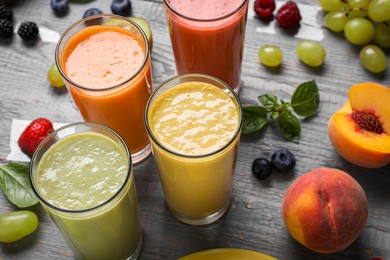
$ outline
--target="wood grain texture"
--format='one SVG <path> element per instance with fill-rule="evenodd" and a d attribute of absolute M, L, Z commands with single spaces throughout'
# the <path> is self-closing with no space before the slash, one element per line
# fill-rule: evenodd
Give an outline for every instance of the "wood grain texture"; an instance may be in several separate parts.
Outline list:
<path fill-rule="evenodd" d="M 334 151 L 327 134 L 326 127 L 328 119 L 346 101 L 349 86 L 370 80 L 390 86 L 390 70 L 377 76 L 368 72 L 359 64 L 358 48 L 348 44 L 342 35 L 332 33 L 322 28 L 317 28 L 325 35 L 321 41 L 327 52 L 325 64 L 319 68 L 309 68 L 300 62 L 295 53 L 295 47 L 300 39 L 275 27 L 275 33 L 260 33 L 257 29 L 268 25 L 256 18 L 252 9 L 254 0 L 251 0 L 247 23 L 242 78 L 243 85 L 240 97 L 243 104 L 255 104 L 257 96 L 266 93 L 273 93 L 287 100 L 300 83 L 313 79 L 317 81 L 321 99 L 320 111 L 312 118 L 302 121 L 302 135 L 299 143 L 285 142 L 281 136 L 276 124 L 269 124 L 259 133 L 243 136 L 241 140 L 235 175 L 231 206 L 225 216 L 214 224 L 202 227 L 189 226 L 176 220 L 165 207 L 162 191 L 152 155 L 134 168 L 144 239 L 143 251 L 139 259 L 173 259 L 201 250 L 223 247 L 243 248 L 262 252 L 281 259 L 370 259 L 374 257 L 390 258 L 390 166 L 375 170 L 360 168 L 345 161 Z M 369 215 L 367 223 L 361 235 L 348 249 L 336 254 L 322 255 L 314 253 L 298 244 L 287 232 L 281 217 L 281 205 L 286 188 L 299 176 L 317 167 L 334 167 L 346 171 L 359 182 L 365 191 L 369 202 Z M 15 34 L 11 41 L 0 42 L 0 164 L 8 163 L 5 159 L 9 151 L 9 137 L 12 119 L 32 119 L 43 116 L 57 122 L 74 122 L 82 119 L 73 106 L 68 91 L 51 88 L 46 79 L 47 70 L 54 61 L 55 42 L 39 41 L 31 46 L 24 43 Z M 31 209 L 38 214 L 40 222 L 37 232 L 17 242 L 10 244 L 0 244 L 0 257 L 7 259 L 73 259 L 72 253 L 57 229 L 41 207 L 37 206 Z M 151 26 L 154 42 L 152 57 L 154 87 L 175 74 L 175 66 L 162 1 L 133 0 L 133 15 L 146 18 Z M 97 7 L 109 13 L 111 0 L 95 1 L 83 4 L 71 3 L 69 13 L 64 17 L 58 18 L 52 13 L 48 0 L 17 0 L 13 5 L 15 16 L 15 26 L 24 21 L 35 21 L 39 26 L 61 34 L 90 7 Z M 270 157 L 275 149 L 288 148 L 297 156 L 297 163 L 293 174 L 275 174 L 268 182 L 257 181 L 251 174 L 251 164 L 256 157 Z M 280 68 L 270 69 L 258 63 L 257 50 L 264 44 L 277 44 L 284 52 L 283 64 Z M 0 214 L 16 210 L 0 192 Z M 300 0 L 299 4 L 319 7 L 316 0 Z M 319 11 L 314 18 L 314 23 L 321 25 L 324 13 Z"/>

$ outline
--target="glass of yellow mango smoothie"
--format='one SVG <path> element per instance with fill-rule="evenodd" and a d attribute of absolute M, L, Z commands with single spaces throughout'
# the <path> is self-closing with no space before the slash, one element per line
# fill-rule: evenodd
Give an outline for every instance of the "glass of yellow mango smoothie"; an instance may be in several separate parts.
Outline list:
<path fill-rule="evenodd" d="M 241 105 L 237 94 L 224 82 L 214 77 L 202 74 L 184 74 L 172 78 L 162 83 L 152 94 L 147 104 L 145 112 L 145 123 L 152 147 L 152 151 L 157 167 L 167 206 L 174 216 L 183 222 L 194 225 L 202 225 L 211 223 L 222 217 L 229 207 L 231 197 L 234 172 L 243 120 Z"/>
<path fill-rule="evenodd" d="M 30 180 L 34 190 L 45 210 L 59 229 L 68 243 L 77 259 L 137 259 L 141 251 L 142 245 L 142 234 L 138 210 L 131 155 L 123 139 L 115 132 L 109 128 L 95 123 L 74 123 L 60 128 L 52 133 L 42 142 L 33 156 L 30 165 Z"/>

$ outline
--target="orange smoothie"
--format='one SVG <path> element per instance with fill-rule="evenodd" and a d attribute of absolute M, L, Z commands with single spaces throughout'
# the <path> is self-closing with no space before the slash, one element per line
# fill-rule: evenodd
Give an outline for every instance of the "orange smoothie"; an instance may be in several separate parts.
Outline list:
<path fill-rule="evenodd" d="M 237 91 L 240 86 L 241 67 L 243 56 L 245 29 L 246 19 L 249 0 L 211 0 L 207 1 L 201 0 L 186 1 L 180 0 L 165 0 L 167 17 L 172 45 L 174 55 L 178 74 L 191 73 L 202 73 L 216 77 L 222 80 Z"/>
<path fill-rule="evenodd" d="M 205 224 L 214 214 L 218 214 L 218 218 L 227 210 L 230 200 L 241 126 L 240 104 L 225 92 L 212 84 L 201 82 L 185 82 L 168 89 L 158 96 L 147 109 L 148 129 L 151 139 L 152 147 L 167 205 L 176 217 L 189 224 Z"/>
<path fill-rule="evenodd" d="M 96 122 L 107 126 L 113 129 L 125 140 L 133 155 L 145 149 L 149 144 L 144 124 L 143 114 L 146 104 L 151 92 L 152 82 L 150 58 L 147 47 L 147 43 L 130 31 L 120 27 L 104 25 L 96 25 L 83 28 L 76 32 L 67 39 L 62 50 L 58 51 L 58 65 L 61 69 L 67 86 L 84 120 L 88 122 Z"/>

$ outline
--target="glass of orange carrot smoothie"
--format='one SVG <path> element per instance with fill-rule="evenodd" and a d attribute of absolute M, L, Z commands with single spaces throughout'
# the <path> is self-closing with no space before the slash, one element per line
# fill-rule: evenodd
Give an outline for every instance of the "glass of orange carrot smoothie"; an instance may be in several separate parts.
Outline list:
<path fill-rule="evenodd" d="M 194 0 L 190 1 L 176 0 L 164 0 L 164 3 L 176 67 L 178 74 L 193 73 L 201 73 L 211 75 L 220 79 L 225 82 L 238 93 L 240 88 L 241 67 L 243 56 L 245 30 L 249 0 Z"/>
<path fill-rule="evenodd" d="M 151 63 L 147 38 L 141 28 L 133 22 L 121 16 L 102 14 L 83 19 L 75 23 L 64 32 L 57 45 L 55 58 L 57 66 L 74 101 L 84 120 L 88 122 L 95 122 L 108 126 L 118 133 L 126 142 L 131 151 L 133 163 L 138 163 L 150 154 L 150 146 L 145 128 L 143 116 L 147 101 L 150 96 L 152 88 L 152 82 Z"/>
<path fill-rule="evenodd" d="M 164 194 L 166 205 L 176 218 L 186 223 L 196 225 L 202 225 L 211 223 L 222 217 L 229 207 L 231 197 L 234 173 L 242 124 L 242 112 L 240 102 L 235 92 L 222 81 L 214 77 L 201 74 L 183 74 L 166 81 L 156 88 L 149 99 L 145 113 L 145 121 Z"/>

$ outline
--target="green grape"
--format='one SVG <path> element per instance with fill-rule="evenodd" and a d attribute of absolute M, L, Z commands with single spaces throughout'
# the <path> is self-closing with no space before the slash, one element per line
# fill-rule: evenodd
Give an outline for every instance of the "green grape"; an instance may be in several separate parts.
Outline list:
<path fill-rule="evenodd" d="M 363 47 L 360 51 L 359 56 L 361 63 L 367 70 L 371 72 L 378 73 L 382 72 L 386 69 L 387 65 L 386 55 L 385 54 L 382 50 L 382 49 L 376 46 L 371 44 L 372 45 L 367 45 Z"/>
<path fill-rule="evenodd" d="M 375 38 L 376 43 L 382 48 L 387 49 L 385 48 L 390 48 L 390 24 L 386 23 L 378 23 L 376 27 Z"/>
<path fill-rule="evenodd" d="M 342 0 L 319 0 L 320 5 L 323 10 L 326 11 L 338 11 L 346 8 L 349 6 Z"/>
<path fill-rule="evenodd" d="M 368 11 L 366 10 L 361 9 L 357 8 L 353 8 L 349 10 L 348 11 L 348 17 L 349 19 L 356 18 L 356 17 L 363 18 L 367 17 L 368 13 Z"/>
<path fill-rule="evenodd" d="M 348 18 L 345 12 L 339 11 L 332 11 L 334 12 L 329 12 L 325 15 L 324 19 L 324 23 L 326 27 L 332 31 L 336 32 L 340 32 L 344 30 L 345 24 L 347 23 L 348 19 Z"/>
<path fill-rule="evenodd" d="M 53 63 L 50 67 L 47 74 L 47 78 L 50 84 L 54 87 L 60 87 L 64 86 L 64 82 L 60 73 L 56 65 L 56 63 Z"/>
<path fill-rule="evenodd" d="M 371 19 L 376 22 L 383 22 L 389 20 L 390 20 L 390 0 L 372 0 L 369 6 L 368 10 L 368 14 Z"/>
<path fill-rule="evenodd" d="M 314 67 L 320 66 L 323 62 L 325 58 L 326 54 L 326 52 L 322 45 L 316 42 L 309 40 L 303 40 L 297 45 L 296 49 L 296 53 L 300 60 L 307 65 Z"/>
<path fill-rule="evenodd" d="M 348 5 L 353 8 L 357 8 L 361 9 L 368 10 L 368 7 L 371 1 L 372 0 L 348 0 Z"/>
<path fill-rule="evenodd" d="M 278 66 L 282 63 L 283 54 L 282 50 L 277 46 L 269 45 L 264 45 L 259 49 L 258 54 L 261 63 L 267 66 L 272 67 Z"/>
<path fill-rule="evenodd" d="M 9 213 L 4 214 L 0 216 L 0 242 L 8 243 L 16 241 L 32 233 L 37 229 L 38 225 L 38 219 L 35 213 L 31 211 L 27 210 L 20 210 L 22 211 L 17 211 Z"/>
<path fill-rule="evenodd" d="M 357 45 L 362 45 L 366 44 L 370 42 L 374 39 L 375 33 L 375 28 L 372 22 L 367 19 L 361 18 L 353 18 L 347 22 L 344 29 L 344 33 L 347 40 L 351 43 Z"/>

